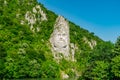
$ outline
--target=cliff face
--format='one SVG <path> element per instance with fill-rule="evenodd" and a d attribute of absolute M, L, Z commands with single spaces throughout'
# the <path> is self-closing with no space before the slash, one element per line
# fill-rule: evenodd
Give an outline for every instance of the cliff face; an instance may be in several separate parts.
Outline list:
<path fill-rule="evenodd" d="M 39 32 L 40 31 L 40 27 L 36 26 L 38 27 L 34 27 L 34 26 L 37 22 L 42 23 L 42 21 L 47 21 L 47 19 L 46 15 L 42 9 L 41 9 L 40 5 L 36 5 L 35 8 L 34 6 L 32 11 L 27 11 L 25 15 L 25 20 L 27 20 L 28 23 L 26 23 L 30 26 L 30 30 L 33 32 L 36 32 L 34 31 Z M 23 19 L 21 22 L 21 24 L 24 24 L 25 21 Z"/>
<path fill-rule="evenodd" d="M 54 58 L 58 59 L 62 57 L 67 58 L 68 58 L 70 54 L 70 53 L 69 49 L 70 50 L 69 46 L 70 42 L 69 31 L 69 25 L 67 21 L 61 16 L 58 16 L 58 18 L 56 20 L 54 27 L 53 33 L 51 35 L 50 42 L 52 46 L 52 50 L 54 57 Z"/>
<path fill-rule="evenodd" d="M 102 40 L 92 34 L 88 31 L 78 26 L 61 16 L 56 15 L 55 13 L 51 11 L 46 9 L 43 5 L 39 3 L 35 0 L 0 0 L 0 55 L 4 55 L 1 59 L 0 57 L 0 62 L 2 65 L 0 64 L 0 74 L 0 78 L 22 78 L 24 79 L 25 77 L 34 78 L 38 77 L 41 78 L 70 78 L 78 76 L 80 76 L 85 69 L 86 64 L 87 66 L 88 55 L 89 57 L 89 52 L 92 51 L 97 44 L 102 41 Z M 55 62 L 59 61 L 59 64 Z"/>

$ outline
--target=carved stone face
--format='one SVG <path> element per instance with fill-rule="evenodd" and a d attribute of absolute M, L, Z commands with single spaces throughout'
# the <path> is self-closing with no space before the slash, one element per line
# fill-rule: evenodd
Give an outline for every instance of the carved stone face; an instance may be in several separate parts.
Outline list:
<path fill-rule="evenodd" d="M 54 37 L 54 42 L 55 40 L 54 45 L 54 47 L 63 48 L 65 48 L 67 45 L 67 40 L 68 42 L 67 38 L 67 34 L 63 31 L 61 32 L 57 32 Z"/>
<path fill-rule="evenodd" d="M 58 57 L 56 55 L 60 53 L 63 53 L 61 54 L 65 57 L 68 57 L 69 55 L 69 42 L 70 44 L 69 37 L 69 27 L 68 23 L 63 17 L 59 16 L 56 20 L 56 22 L 54 26 L 54 30 L 52 34 L 51 35 L 50 41 L 52 46 L 52 50 L 54 54 L 54 57 Z"/>

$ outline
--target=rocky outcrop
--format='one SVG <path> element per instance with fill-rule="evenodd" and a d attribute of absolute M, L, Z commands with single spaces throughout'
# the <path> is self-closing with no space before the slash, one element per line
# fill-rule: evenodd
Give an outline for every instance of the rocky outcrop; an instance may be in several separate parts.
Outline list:
<path fill-rule="evenodd" d="M 25 15 L 25 19 L 28 21 L 28 25 L 30 25 L 30 30 L 32 30 L 34 32 L 35 31 L 33 27 L 33 26 L 36 22 L 36 18 L 34 13 L 33 15 L 32 12 L 28 11 L 27 11 Z"/>
<path fill-rule="evenodd" d="M 30 25 L 30 30 L 34 31 L 33 32 L 37 31 L 38 33 L 40 30 L 40 28 L 38 27 L 34 28 L 34 24 L 36 24 L 36 22 L 37 22 L 41 23 L 43 21 L 47 21 L 47 19 L 46 15 L 41 8 L 40 5 L 36 5 L 35 8 L 34 6 L 32 11 L 27 11 L 25 15 L 25 20 L 27 20 L 28 23 L 26 24 Z M 25 22 L 25 21 L 21 20 L 21 21 L 22 26 Z M 36 14 L 37 14 L 37 15 L 36 16 Z"/>
<path fill-rule="evenodd" d="M 47 20 L 46 14 L 44 13 L 40 6 L 41 5 L 35 5 L 37 6 L 33 7 L 33 12 L 36 13 L 41 14 L 41 21 Z"/>
<path fill-rule="evenodd" d="M 71 58 L 71 61 L 76 61 L 74 57 L 75 55 L 75 50 L 79 48 L 73 43 L 70 43 L 70 48 L 71 56 L 70 54 Z"/>
<path fill-rule="evenodd" d="M 61 71 L 61 78 L 64 80 L 64 79 L 68 79 L 69 78 L 68 74 L 67 74 L 63 71 Z"/>
<path fill-rule="evenodd" d="M 70 55 L 69 50 L 70 49 L 69 46 L 70 42 L 69 35 L 69 27 L 68 23 L 62 16 L 58 16 L 58 19 L 57 17 L 56 22 L 54 26 L 54 30 L 52 34 L 51 33 L 50 42 L 52 46 L 52 51 L 55 59 L 61 59 L 63 57 L 66 59 L 68 59 Z"/>
<path fill-rule="evenodd" d="M 93 49 L 97 44 L 98 43 L 94 40 L 93 39 L 89 40 L 85 37 L 82 39 L 84 40 L 86 44 L 88 44 L 91 49 Z"/>

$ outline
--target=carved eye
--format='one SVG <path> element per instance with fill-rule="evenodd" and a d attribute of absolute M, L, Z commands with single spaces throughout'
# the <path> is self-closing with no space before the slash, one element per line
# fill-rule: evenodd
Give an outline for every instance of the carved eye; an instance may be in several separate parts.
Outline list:
<path fill-rule="evenodd" d="M 62 47 L 65 48 L 68 46 L 66 45 L 64 46 Z"/>
<path fill-rule="evenodd" d="M 59 37 L 61 34 L 58 34 Z"/>
<path fill-rule="evenodd" d="M 56 45 L 53 46 L 56 48 Z"/>

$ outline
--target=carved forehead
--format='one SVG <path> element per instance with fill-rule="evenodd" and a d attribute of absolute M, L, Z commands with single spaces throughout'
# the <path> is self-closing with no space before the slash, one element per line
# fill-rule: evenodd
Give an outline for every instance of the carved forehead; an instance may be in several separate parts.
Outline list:
<path fill-rule="evenodd" d="M 56 34 L 68 34 L 68 32 L 64 30 L 57 30 L 53 32 Z"/>

